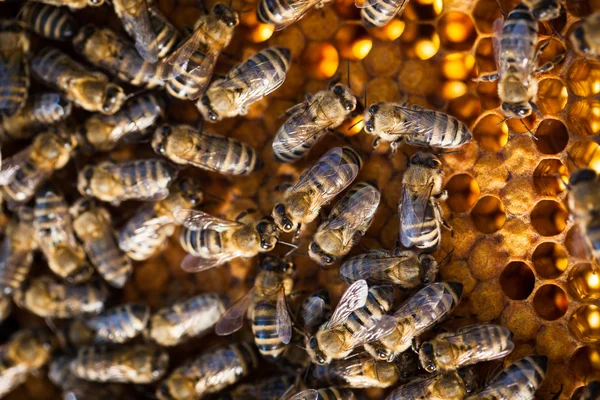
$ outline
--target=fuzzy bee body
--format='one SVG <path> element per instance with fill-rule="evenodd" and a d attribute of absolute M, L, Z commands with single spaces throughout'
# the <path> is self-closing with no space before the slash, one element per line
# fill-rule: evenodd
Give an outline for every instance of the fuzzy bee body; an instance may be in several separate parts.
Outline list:
<path fill-rule="evenodd" d="M 282 30 L 301 19 L 311 8 L 321 6 L 328 1 L 320 0 L 261 0 L 258 4 L 256 12 L 257 19 L 261 22 L 267 24 L 271 24 L 275 26 L 275 30 Z"/>
<path fill-rule="evenodd" d="M 600 58 L 600 12 L 595 13 L 590 15 L 583 19 L 572 32 L 569 37 L 570 42 L 575 51 L 586 56 L 597 59 Z"/>
<path fill-rule="evenodd" d="M 60 6 L 66 6 L 74 10 L 84 8 L 88 6 L 96 7 L 101 6 L 104 2 L 104 0 L 32 0 L 34 1 L 50 5 L 59 7 Z"/>
<path fill-rule="evenodd" d="M 453 371 L 435 375 L 417 378 L 396 389 L 386 397 L 386 400 L 418 400 L 422 399 L 437 400 L 459 400 L 464 399 L 467 394 L 473 391 L 476 386 L 475 375 L 469 370 L 464 371 Z"/>
<path fill-rule="evenodd" d="M 57 7 L 32 1 L 25 3 L 21 12 L 21 20 L 32 30 L 41 36 L 48 39 L 64 41 L 71 40 L 78 30 L 78 25 L 72 13 L 65 7 Z"/>
<path fill-rule="evenodd" d="M 136 304 L 130 303 L 117 306 L 106 310 L 100 314 L 92 317 L 83 321 L 86 327 L 92 331 L 93 341 L 97 343 L 124 343 L 136 337 L 141 334 L 148 324 L 150 311 L 148 306 L 141 304 Z"/>
<path fill-rule="evenodd" d="M 156 41 L 158 49 L 158 58 L 161 59 L 167 56 L 173 49 L 180 40 L 180 35 L 177 29 L 175 28 L 155 5 L 149 5 L 148 9 L 151 25 L 156 37 Z"/>
<path fill-rule="evenodd" d="M 0 68 L 3 72 L 0 78 L 0 113 L 11 116 L 21 110 L 27 100 L 30 82 L 28 57 L 30 49 L 30 42 L 24 28 L 17 21 L 0 21 Z"/>
<path fill-rule="evenodd" d="M 202 51 L 197 51 L 192 53 L 189 57 L 187 70 L 182 72 L 177 76 L 165 82 L 165 87 L 168 94 L 176 98 L 184 100 L 197 98 L 203 94 L 210 81 L 211 76 L 205 76 L 201 74 L 202 71 L 201 67 L 205 59 L 205 55 Z"/>
<path fill-rule="evenodd" d="M 33 216 L 30 209 L 21 208 L 18 221 L 10 221 L 0 248 L 0 296 L 10 295 L 13 291 L 19 289 L 29 274 L 33 260 L 33 251 L 38 247 L 32 225 Z"/>
<path fill-rule="evenodd" d="M 540 21 L 546 21 L 554 19 L 559 17 L 561 12 L 561 6 L 562 0 L 526 0 L 522 2 L 532 11 L 533 15 Z"/>
<path fill-rule="evenodd" d="M 596 260 L 600 259 L 600 213 L 597 209 L 599 204 L 597 198 L 599 194 L 600 182 L 600 176 L 592 168 L 582 168 L 571 173 L 569 180 L 569 193 L 568 202 L 575 221 L 578 225 L 593 256 Z"/>
<path fill-rule="evenodd" d="M 387 24 L 398 15 L 400 15 L 408 2 L 408 0 L 366 0 L 363 5 L 356 1 L 357 7 L 361 8 L 361 19 L 365 27 L 370 28 L 377 27 L 381 27 Z"/>

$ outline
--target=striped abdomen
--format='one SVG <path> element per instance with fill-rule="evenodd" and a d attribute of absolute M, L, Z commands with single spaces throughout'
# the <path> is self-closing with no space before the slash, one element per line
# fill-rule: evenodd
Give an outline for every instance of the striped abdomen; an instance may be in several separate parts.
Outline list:
<path fill-rule="evenodd" d="M 67 55 L 56 48 L 46 47 L 41 50 L 33 59 L 31 64 L 34 72 L 38 77 L 48 85 L 58 87 L 64 90 L 69 88 L 60 87 L 60 82 L 72 74 L 76 77 L 80 75 L 82 66 L 73 60 Z"/>
<path fill-rule="evenodd" d="M 317 400 L 344 400 L 355 399 L 354 395 L 351 390 L 347 389 L 329 388 L 319 389 L 318 394 Z"/>
<path fill-rule="evenodd" d="M 210 71 L 208 71 L 203 67 L 197 68 L 205 63 L 204 60 L 206 56 L 204 52 L 200 51 L 196 51 L 190 56 L 186 70 L 179 70 L 180 74 L 175 78 L 169 80 L 166 84 L 166 89 L 169 94 L 174 97 L 185 100 L 190 99 L 195 99 L 202 95 L 210 82 L 212 75 L 212 67 Z"/>
<path fill-rule="evenodd" d="M 252 329 L 254 336 L 255 343 L 259 351 L 263 356 L 276 358 L 282 354 L 286 346 L 281 340 L 277 332 L 277 318 L 276 305 L 271 301 L 267 299 L 261 299 L 255 305 L 252 314 Z"/>
<path fill-rule="evenodd" d="M 24 203 L 30 200 L 43 182 L 51 174 L 47 172 L 38 173 L 39 168 L 33 160 L 30 159 L 26 160 L 21 169 L 17 171 L 9 184 L 1 187 L 3 192 L 11 201 L 18 203 Z"/>
<path fill-rule="evenodd" d="M 417 330 L 416 335 L 420 334 L 448 315 L 456 307 L 462 296 L 463 286 L 457 282 L 441 282 L 427 285 L 406 302 L 412 302 L 406 307 L 418 311 L 414 317 Z"/>
<path fill-rule="evenodd" d="M 318 4 L 320 0 L 312 0 L 307 2 L 295 0 L 261 0 L 258 4 L 256 15 L 258 20 L 263 23 L 276 25 L 276 29 L 279 30 L 285 27 L 289 24 L 300 18 L 309 10 Z"/>
<path fill-rule="evenodd" d="M 195 161 L 194 165 L 200 167 L 205 166 L 207 170 L 217 172 L 226 175 L 248 175 L 262 168 L 263 164 L 262 160 L 255 149 L 247 143 L 231 138 L 205 133 L 200 133 L 196 145 L 193 161 Z"/>
<path fill-rule="evenodd" d="M 523 65 L 534 60 L 538 35 L 538 22 L 529 8 L 523 4 L 519 4 L 508 14 L 504 22 L 500 39 L 499 65 L 504 69 L 510 68 L 514 66 L 518 72 L 523 69 Z"/>
<path fill-rule="evenodd" d="M 49 92 L 45 93 L 41 93 L 34 96 L 31 111 L 32 124 L 46 125 L 50 125 L 63 120 L 69 116 L 72 110 L 72 103 L 58 93 L 54 92 Z"/>
<path fill-rule="evenodd" d="M 441 241 L 441 229 L 439 212 L 434 199 L 430 198 L 424 207 L 422 218 L 411 221 L 401 218 L 400 222 L 402 231 L 401 235 L 402 243 L 405 247 L 415 247 L 424 251 L 434 251 L 439 245 Z M 413 203 L 418 202 L 420 194 L 413 194 L 407 190 L 403 193 L 412 197 L 409 201 Z M 401 207 L 408 207 L 404 205 Z"/>
<path fill-rule="evenodd" d="M 7 65 L 3 66 L 0 65 L 0 69 L 13 72 L 2 77 L 0 89 L 0 113 L 11 116 L 16 113 L 24 106 L 27 99 L 30 82 L 29 67 L 28 63 L 23 55 L 13 54 L 9 54 L 8 57 L 13 58 L 20 57 L 17 61 L 18 68 L 14 68 Z M 5 57 L 0 54 L 0 63 L 5 64 L 15 62 L 15 61 L 2 59 Z M 0 42 L 2 39 L 2 32 L 0 32 Z"/>
<path fill-rule="evenodd" d="M 363 23 L 367 28 L 384 26 L 390 22 L 398 13 L 404 5 L 407 0 L 366 0 L 366 6 L 361 9 L 361 18 Z"/>
<path fill-rule="evenodd" d="M 122 180 L 123 190 L 123 198 L 120 200 L 145 198 L 149 200 L 167 189 L 172 180 L 174 180 L 176 175 L 176 170 L 167 163 L 161 160 L 155 159 L 147 159 L 128 162 L 107 167 L 114 176 Z"/>
<path fill-rule="evenodd" d="M 138 261 L 142 261 L 149 258 L 165 243 L 166 239 L 172 235 L 174 231 L 174 224 L 170 223 L 166 224 L 145 224 L 149 221 L 157 217 L 152 206 L 140 210 L 121 228 L 118 238 L 118 246 L 132 259 Z"/>
<path fill-rule="evenodd" d="M 122 288 L 125 284 L 133 271 L 131 262 L 127 256 L 120 250 L 115 241 L 108 230 L 109 235 L 105 235 L 94 240 L 88 241 L 84 243 L 87 254 L 91 262 L 104 280 L 112 286 L 118 288 Z"/>
<path fill-rule="evenodd" d="M 162 58 L 168 55 L 174 47 L 180 41 L 180 36 L 177 30 L 159 10 L 156 6 L 149 5 L 148 8 L 152 30 L 156 36 L 156 41 L 158 49 L 158 59 Z"/>
<path fill-rule="evenodd" d="M 197 230 L 193 230 L 186 228 L 182 228 L 180 234 L 180 244 L 185 251 L 195 256 L 206 258 L 215 258 L 213 256 L 221 253 L 226 250 L 223 245 L 225 240 L 223 234 L 230 234 L 226 232 L 219 232 L 215 230 L 207 229 Z"/>
<path fill-rule="evenodd" d="M 3 240 L 2 247 L 2 251 L 0 254 L 0 296 L 8 295 L 20 287 L 27 277 L 31 268 L 33 258 L 33 254 L 31 251 L 23 249 L 18 249 L 11 245 L 11 239 L 8 234 Z M 6 249 L 11 249 L 8 251 L 4 250 Z"/>
<path fill-rule="evenodd" d="M 145 328 L 149 319 L 149 309 L 146 305 L 138 304 L 124 304 L 105 311 L 101 314 L 85 321 L 85 325 L 94 330 L 96 342 L 111 343 L 123 343 L 139 335 Z"/>
<path fill-rule="evenodd" d="M 594 257 L 600 257 L 600 211 L 591 211 L 589 220 L 587 220 L 585 228 L 586 233 L 591 246 Z"/>
<path fill-rule="evenodd" d="M 388 312 L 392 305 L 394 296 L 393 287 L 389 285 L 384 285 L 382 286 L 372 286 L 369 290 L 368 297 L 364 306 L 356 310 L 351 314 L 343 325 L 345 329 L 351 332 L 355 332 L 362 329 L 371 327 L 377 319 Z"/>
<path fill-rule="evenodd" d="M 472 135 L 467 126 L 462 122 L 446 113 L 432 110 L 424 110 L 416 113 L 411 113 L 410 120 L 405 121 L 409 128 L 407 132 L 406 140 L 408 144 L 424 147 L 453 148 L 460 146 L 472 140 Z"/>
<path fill-rule="evenodd" d="M 29 27 L 32 30 L 41 36 L 49 39 L 65 41 L 70 39 L 76 34 L 78 27 L 77 21 L 67 7 L 57 7 L 33 1 L 26 3 L 22 10 L 22 19 Z"/>

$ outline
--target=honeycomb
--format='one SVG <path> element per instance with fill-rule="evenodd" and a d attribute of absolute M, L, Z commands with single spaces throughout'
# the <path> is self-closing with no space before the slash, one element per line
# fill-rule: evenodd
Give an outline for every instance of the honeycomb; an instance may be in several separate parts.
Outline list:
<path fill-rule="evenodd" d="M 381 28 L 367 30 L 358 23 L 360 16 L 353 0 L 336 0 L 308 13 L 302 20 L 279 33 L 255 20 L 255 3 L 233 0 L 233 8 L 245 11 L 233 40 L 216 68 L 223 72 L 263 47 L 277 45 L 291 48 L 293 62 L 283 87 L 251 107 L 248 115 L 204 127 L 209 130 L 245 141 L 261 151 L 266 167 L 249 177 L 226 177 L 189 168 L 186 173 L 201 180 L 208 195 L 203 210 L 231 218 L 249 207 L 268 215 L 280 194 L 275 187 L 297 178 L 301 172 L 331 147 L 348 143 L 361 152 L 365 164 L 357 180 L 373 179 L 382 190 L 382 201 L 368 233 L 351 254 L 370 248 L 394 248 L 398 235 L 397 206 L 402 175 L 413 149 L 403 145 L 393 158 L 384 144 L 372 151 L 372 137 L 363 134 L 359 116 L 338 129 L 345 137 L 327 136 L 301 161 L 290 166 L 273 162 L 271 140 L 283 120 L 280 116 L 307 94 L 323 89 L 335 75 L 349 84 L 356 96 L 366 92 L 369 104 L 378 101 L 404 101 L 448 112 L 468 124 L 475 137 L 456 154 L 441 155 L 449 197 L 443 206 L 446 219 L 454 229 L 453 236 L 444 231 L 442 245 L 436 254 L 438 261 L 452 251 L 450 259 L 440 268 L 440 279 L 462 281 L 465 295 L 448 326 L 453 328 L 476 322 L 498 322 L 512 329 L 517 346 L 507 363 L 533 352 L 549 356 L 548 374 L 536 398 L 549 399 L 562 390 L 558 398 L 567 398 L 585 381 L 600 378 L 600 308 L 593 303 L 600 298 L 600 280 L 578 229 L 568 214 L 565 180 L 572 169 L 588 165 L 600 172 L 600 154 L 592 137 L 600 131 L 600 62 L 576 57 L 560 36 L 566 37 L 578 19 L 600 9 L 600 3 L 592 0 L 567 0 L 560 18 L 540 26 L 541 39 L 551 41 L 541 60 L 541 64 L 566 51 L 567 57 L 553 70 L 541 76 L 537 103 L 544 116 L 502 122 L 496 83 L 476 83 L 471 80 L 479 74 L 495 70 L 491 37 L 493 20 L 503 15 L 496 0 L 409 0 L 402 17 Z M 224 266 L 198 274 L 188 274 L 179 267 L 184 254 L 175 234 L 160 254 L 135 266 L 134 275 L 114 302 L 145 301 L 154 310 L 178 298 L 204 291 L 220 291 L 238 299 L 251 287 L 257 260 L 237 259 Z M 322 270 L 307 257 L 306 247 L 317 225 L 306 226 L 294 259 L 298 272 L 297 289 L 315 289 L 315 283 L 330 290 L 335 304 L 345 287 L 338 277 L 338 265 Z M 179 29 L 190 28 L 201 13 L 197 0 L 157 0 L 158 6 Z M 6 398 L 54 399 L 57 393 L 44 375 L 35 375 Z M 199 114 L 192 102 L 169 99 L 169 122 L 199 125 Z M 120 24 L 109 7 L 80 10 L 77 14 L 79 21 L 99 21 L 118 31 Z M 109 156 L 116 160 L 152 156 L 150 146 L 124 145 Z M 2 337 L 18 327 L 45 323 L 22 310 L 15 310 Z M 194 340 L 173 350 L 174 360 L 201 345 Z M 61 171 L 59 184 L 68 191 L 67 183 L 77 171 Z M 383 398 L 382 389 L 369 389 L 369 399 Z M 517 2 L 501 0 L 502 10 L 510 10 Z M 208 345 L 232 340 L 210 336 Z M 237 339 L 251 335 L 247 328 L 233 335 Z M 208 0 L 206 6 L 210 8 L 216 0 Z"/>

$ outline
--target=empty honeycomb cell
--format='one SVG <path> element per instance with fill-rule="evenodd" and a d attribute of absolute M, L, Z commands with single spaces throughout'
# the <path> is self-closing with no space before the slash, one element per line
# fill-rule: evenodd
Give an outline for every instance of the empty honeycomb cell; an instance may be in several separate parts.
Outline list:
<path fill-rule="evenodd" d="M 561 317 L 566 313 L 568 306 L 568 299 L 563 289 L 556 285 L 552 284 L 546 284 L 539 288 L 534 295 L 533 304 L 534 309 L 540 317 L 546 320 L 555 320 Z"/>
<path fill-rule="evenodd" d="M 480 193 L 480 190 L 476 180 L 470 174 L 459 174 L 452 177 L 447 183 L 445 188 L 448 192 L 448 198 L 445 203 L 455 212 L 464 212 L 470 209 L 475 203 L 479 197 Z"/>
<path fill-rule="evenodd" d="M 600 172 L 600 151 L 597 151 L 600 147 L 598 144 L 590 140 L 582 140 L 574 143 L 568 150 L 568 162 L 566 164 L 570 171 L 580 168 L 588 167 Z"/>
<path fill-rule="evenodd" d="M 472 14 L 477 29 L 480 33 L 487 34 L 491 34 L 493 29 L 493 24 L 496 19 L 502 17 L 497 1 L 493 0 L 481 0 L 476 2 Z"/>
<path fill-rule="evenodd" d="M 565 326 L 548 324 L 543 326 L 539 332 L 536 339 L 538 352 L 547 356 L 551 362 L 565 362 L 573 352 L 575 344 Z"/>
<path fill-rule="evenodd" d="M 493 152 L 499 151 L 508 141 L 508 128 L 505 122 L 501 122 L 505 119 L 496 114 L 488 114 L 476 121 L 473 131 L 474 138 L 480 145 L 484 149 Z"/>
<path fill-rule="evenodd" d="M 566 188 L 565 184 L 568 183 L 568 170 L 559 159 L 545 159 L 540 162 L 536 168 L 533 175 L 533 182 L 537 192 L 542 195 L 555 196 L 563 192 Z"/>
<path fill-rule="evenodd" d="M 587 381 L 600 378 L 600 350 L 599 348 L 586 345 L 577 349 L 572 356 L 570 362 L 570 366 L 580 380 L 585 380 Z"/>
<path fill-rule="evenodd" d="M 569 213 L 561 203 L 553 200 L 542 200 L 536 204 L 531 214 L 531 223 L 537 232 L 544 236 L 553 236 L 559 234 L 565 229 Z"/>
<path fill-rule="evenodd" d="M 321 9 L 316 9 L 314 8 L 305 15 L 299 22 L 300 27 L 304 33 L 307 39 L 312 40 L 321 41 L 326 40 L 332 37 L 338 29 L 340 22 L 339 16 L 336 13 L 334 8 L 328 6 Z"/>
<path fill-rule="evenodd" d="M 549 279 L 554 279 L 558 277 L 567 269 L 568 263 L 568 256 L 565 249 L 561 244 L 552 242 L 545 242 L 537 246 L 533 253 L 532 260 L 535 270 L 541 277 Z"/>
<path fill-rule="evenodd" d="M 576 95 L 580 97 L 589 97 L 600 93 L 600 62 L 589 60 L 575 60 L 569 67 L 566 78 L 569 89 Z"/>
<path fill-rule="evenodd" d="M 394 41 L 400 37 L 403 34 L 406 24 L 405 22 L 397 19 L 394 19 L 386 25 L 382 27 L 372 28 L 369 31 L 373 37 L 383 41 Z"/>
<path fill-rule="evenodd" d="M 403 13 L 404 18 L 408 20 L 415 21 L 421 21 L 434 20 L 442 12 L 443 6 L 443 0 L 414 0 L 416 1 L 411 1 L 407 4 Z"/>
<path fill-rule="evenodd" d="M 445 78 L 459 80 L 465 80 L 472 74 L 475 63 L 475 59 L 472 55 L 463 53 L 452 53 L 445 56 L 442 61 L 442 72 Z"/>
<path fill-rule="evenodd" d="M 338 53 L 334 46 L 325 42 L 313 42 L 308 45 L 304 51 L 302 56 L 303 70 L 309 77 L 316 79 L 329 79 L 335 74 L 338 69 L 339 63 L 339 58 Z"/>
<path fill-rule="evenodd" d="M 540 329 L 540 325 L 536 316 L 530 305 L 525 302 L 510 302 L 504 310 L 501 317 L 501 321 L 502 325 L 510 329 L 514 336 L 514 340 L 522 341 L 535 339 L 536 335 Z"/>
<path fill-rule="evenodd" d="M 403 50 L 409 58 L 417 58 L 423 60 L 427 60 L 433 57 L 438 51 L 440 47 L 440 39 L 438 34 L 433 26 L 429 24 L 424 24 L 408 23 L 400 39 Z"/>
<path fill-rule="evenodd" d="M 569 321 L 569 326 L 575 337 L 584 342 L 589 343 L 599 342 L 600 338 L 600 307 L 591 304 L 589 305 L 582 305 L 573 313 Z"/>
<path fill-rule="evenodd" d="M 464 95 L 450 100 L 448 106 L 448 113 L 458 118 L 462 121 L 469 125 L 473 123 L 477 117 L 481 114 L 481 103 L 477 95 L 473 93 L 468 93 Z M 465 153 L 464 145 L 461 149 L 461 153 Z"/>
<path fill-rule="evenodd" d="M 472 269 L 472 273 L 475 278 L 481 281 L 484 281 L 497 276 L 500 272 L 498 266 L 508 263 L 509 255 L 507 251 L 505 250 L 502 242 L 494 238 L 485 238 L 480 240 L 473 246 L 468 255 L 468 262 Z"/>
<path fill-rule="evenodd" d="M 568 92 L 566 87 L 560 79 L 552 78 L 546 78 L 539 81 L 537 105 L 543 114 L 556 114 L 563 110 L 567 103 L 568 99 Z"/>
<path fill-rule="evenodd" d="M 483 196 L 476 204 L 471 212 L 471 217 L 476 226 L 481 232 L 489 234 L 493 233 L 501 229 L 506 220 L 505 208 L 500 199 L 494 196 Z"/>
<path fill-rule="evenodd" d="M 555 60 L 559 56 L 566 55 L 567 50 L 563 41 L 562 41 L 557 38 L 551 37 L 550 42 L 546 48 L 543 53 L 540 54 L 538 61 L 538 65 L 542 65 L 546 63 Z M 561 67 L 564 62 L 564 59 L 554 66 L 555 71 L 560 71 Z M 540 46 L 548 40 L 543 40 L 538 42 L 538 46 Z"/>
<path fill-rule="evenodd" d="M 361 60 L 365 58 L 371 50 L 373 43 L 371 38 L 363 26 L 354 24 L 345 24 L 336 32 L 334 39 L 335 45 L 343 59 L 355 61 Z"/>
<path fill-rule="evenodd" d="M 376 102 L 395 102 L 399 101 L 399 89 L 397 83 L 391 78 L 379 77 L 369 81 L 366 87 L 366 91 L 368 98 L 369 104 Z M 371 136 L 372 140 L 375 138 Z"/>
<path fill-rule="evenodd" d="M 475 315 L 478 321 L 490 321 L 500 316 L 504 307 L 505 296 L 496 279 L 492 279 L 488 281 L 479 283 L 470 295 L 470 312 Z"/>
<path fill-rule="evenodd" d="M 463 51 L 471 49 L 477 37 L 477 32 L 469 15 L 461 12 L 451 11 L 444 14 L 438 22 L 437 28 L 440 36 L 441 45 L 446 49 L 450 51 Z"/>
<path fill-rule="evenodd" d="M 568 112 L 568 120 L 575 133 L 579 136 L 588 136 L 597 135 L 600 131 L 600 103 L 596 100 L 581 100 L 569 105 Z"/>
<path fill-rule="evenodd" d="M 494 57 L 493 43 L 491 38 L 482 38 L 478 40 L 475 49 L 475 56 L 478 73 L 482 74 L 494 71 L 496 70 L 496 63 Z"/>
<path fill-rule="evenodd" d="M 373 76 L 379 77 L 383 76 L 388 77 L 395 75 L 400 67 L 402 57 L 400 53 L 400 48 L 397 44 L 385 42 L 383 43 L 378 43 L 370 52 L 364 60 L 364 64 L 367 71 Z"/>
<path fill-rule="evenodd" d="M 274 32 L 274 25 L 260 23 L 250 29 L 250 40 L 255 43 L 260 43 L 270 39 Z"/>
<path fill-rule="evenodd" d="M 503 270 L 500 276 L 500 284 L 504 293 L 512 300 L 526 300 L 532 292 L 535 284 L 535 277 L 533 272 L 527 264 L 521 261 L 512 261 Z"/>
<path fill-rule="evenodd" d="M 544 119 L 539 125 L 535 133 L 537 139 L 535 143 L 539 151 L 544 154 L 556 154 L 563 151 L 566 147 L 569 139 L 568 131 L 564 123 L 556 119 Z"/>
<path fill-rule="evenodd" d="M 570 270 L 568 278 L 569 291 L 573 296 L 582 301 L 594 301 L 600 299 L 600 272 L 590 263 L 580 263 Z"/>

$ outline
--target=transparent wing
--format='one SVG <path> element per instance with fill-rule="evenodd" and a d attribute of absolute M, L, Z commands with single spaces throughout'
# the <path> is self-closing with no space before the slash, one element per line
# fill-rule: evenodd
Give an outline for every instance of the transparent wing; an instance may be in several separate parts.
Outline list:
<path fill-rule="evenodd" d="M 339 274 L 347 280 L 345 281 L 351 281 L 359 279 L 363 279 L 367 280 L 374 275 L 383 275 L 382 273 L 387 271 L 405 260 L 407 257 L 389 255 L 385 250 L 381 256 L 372 255 L 374 256 L 361 257 L 362 268 L 353 271 L 351 263 L 355 260 L 352 258 L 350 259 L 340 267 Z M 389 283 L 394 283 L 390 278 Z"/>
<path fill-rule="evenodd" d="M 397 325 L 396 320 L 393 316 L 383 315 L 378 321 L 368 328 L 358 330 L 353 333 L 349 342 L 344 345 L 345 349 L 351 349 L 380 339 L 392 333 Z"/>
<path fill-rule="evenodd" d="M 326 328 L 329 329 L 334 328 L 344 323 L 351 313 L 365 305 L 368 295 L 368 286 L 365 280 L 359 280 L 348 287 L 339 302 L 331 318 L 327 323 Z"/>
<path fill-rule="evenodd" d="M 198 210 L 188 209 L 183 209 L 175 211 L 174 216 L 176 221 L 188 229 L 197 231 L 210 229 L 219 232 L 223 232 L 243 226 L 241 223 L 220 218 L 219 218 Z"/>
<path fill-rule="evenodd" d="M 239 142 L 233 140 L 222 136 L 205 133 L 200 134 L 189 127 L 190 133 L 200 137 L 200 140 L 210 143 L 203 147 L 202 151 L 198 152 L 194 154 L 190 153 L 186 160 L 191 165 L 221 173 L 221 170 L 212 166 L 225 164 L 223 161 L 230 158 L 229 154 L 232 150 L 232 145 L 239 149 L 240 145 Z M 211 151 L 207 151 L 206 148 L 210 148 Z"/>
<path fill-rule="evenodd" d="M 173 218 L 168 216 L 162 216 L 160 217 L 152 218 L 147 220 L 139 227 L 134 231 L 135 235 L 137 239 L 141 239 L 145 237 L 150 238 L 155 237 L 157 232 L 161 230 L 165 226 L 174 222 Z M 155 213 L 151 208 L 149 212 L 153 214 Z"/>
<path fill-rule="evenodd" d="M 291 18 L 281 21 L 277 21 L 275 26 L 275 30 L 278 31 L 282 30 L 288 27 L 296 22 L 300 19 L 312 8 L 318 4 L 320 0 L 302 0 L 288 3 L 292 7 Z"/>
<path fill-rule="evenodd" d="M 449 343 L 454 348 L 459 349 L 456 361 L 458 365 L 465 365 L 494 360 L 505 356 L 512 352 L 514 345 L 512 342 L 508 342 L 506 348 L 501 351 L 497 351 L 496 346 L 480 346 L 482 336 L 481 331 L 487 329 L 488 325 L 476 325 L 462 328 L 455 334 L 451 336 L 444 337 L 443 340 Z M 508 337 L 509 332 L 506 332 Z"/>
<path fill-rule="evenodd" d="M 327 129 L 332 126 L 332 122 L 318 124 L 313 121 L 313 116 L 320 113 L 318 110 L 322 105 L 315 101 L 309 104 L 305 103 L 301 110 L 295 113 L 287 120 L 282 128 L 289 127 L 293 133 L 282 135 L 278 133 L 274 140 L 274 146 L 280 146 L 291 152 L 296 150 L 309 140 L 315 142 L 327 133 Z"/>
<path fill-rule="evenodd" d="M 22 169 L 24 165 L 28 160 L 30 156 L 32 148 L 33 147 L 29 146 L 28 147 L 12 156 L 8 158 L 2 160 L 2 163 L 0 173 L 0 185 L 5 185 L 10 184 L 17 173 Z"/>
<path fill-rule="evenodd" d="M 501 48 L 500 44 L 502 32 L 504 24 L 504 19 L 498 18 L 493 22 L 492 33 L 492 41 L 494 57 L 495 62 L 498 70 L 500 69 L 500 56 Z"/>
<path fill-rule="evenodd" d="M 218 266 L 226 263 L 230 261 L 243 255 L 243 253 L 239 251 L 235 251 L 233 252 L 224 252 L 217 255 L 213 258 L 204 258 L 196 256 L 189 254 L 185 256 L 181 263 L 181 267 L 184 271 L 192 273 L 201 272 Z"/>
<path fill-rule="evenodd" d="M 390 396 L 391 397 L 399 399 L 428 399 L 432 397 L 431 388 L 434 383 L 438 380 L 440 375 L 434 375 L 436 376 L 418 378 L 394 390 Z"/>
<path fill-rule="evenodd" d="M 217 323 L 215 327 L 216 335 L 223 336 L 231 334 L 239 330 L 243 325 L 243 321 L 247 311 L 254 299 L 255 295 L 255 290 L 253 288 L 233 304 L 233 306 L 229 308 Z"/>
<path fill-rule="evenodd" d="M 320 324 L 323 318 L 325 310 L 325 301 L 323 298 L 316 296 L 312 296 L 305 300 L 302 306 L 301 312 L 303 316 L 304 328 L 313 328 Z"/>
<path fill-rule="evenodd" d="M 287 306 L 286 301 L 285 291 L 281 288 L 278 294 L 276 308 L 276 329 L 279 337 L 284 344 L 288 344 L 291 340 L 292 334 L 292 324 L 290 316 L 288 310 Z"/>
<path fill-rule="evenodd" d="M 211 74 L 219 53 L 221 49 L 216 49 L 210 46 L 205 45 L 204 41 L 205 35 L 202 30 L 197 29 L 184 41 L 182 45 L 166 58 L 162 62 L 160 67 L 161 73 L 161 79 L 168 80 L 176 78 L 185 71 L 189 74 L 203 76 Z M 202 62 L 188 71 L 189 62 L 194 53 L 203 54 Z M 199 49 L 203 49 L 202 53 Z"/>
<path fill-rule="evenodd" d="M 378 10 L 387 10 L 393 4 L 396 10 L 395 15 L 400 14 L 403 10 L 408 1 L 406 0 L 394 0 L 393 2 L 389 2 L 384 0 L 365 0 L 364 1 L 355 0 L 355 6 L 358 8 L 374 8 Z"/>
<path fill-rule="evenodd" d="M 418 238 L 424 234 L 424 221 L 429 217 L 434 217 L 434 213 L 433 208 L 430 203 L 432 184 L 429 190 L 424 190 L 416 197 L 412 195 L 407 185 L 403 185 L 401 199 L 399 204 L 400 224 L 400 238 L 402 245 L 408 248 L 413 246 L 414 242 L 414 238 Z"/>
<path fill-rule="evenodd" d="M 298 393 L 292 396 L 288 399 L 286 400 L 318 400 L 319 398 L 319 394 L 317 390 L 313 389 L 309 389 Z"/>
<path fill-rule="evenodd" d="M 154 64 L 158 59 L 158 48 L 155 34 L 151 24 L 146 0 L 112 0 L 117 14 L 121 19 L 124 28 L 131 37 L 134 38 L 136 48 L 140 55 L 147 61 Z"/>
<path fill-rule="evenodd" d="M 414 322 L 409 327 L 405 327 L 403 333 L 405 338 L 412 337 L 419 334 L 446 315 L 445 313 L 437 311 L 437 305 L 442 302 L 449 303 L 453 300 L 451 294 L 445 293 L 440 296 L 430 296 L 422 295 L 418 293 L 405 302 L 401 308 L 394 313 L 394 318 L 399 319 L 412 318 Z M 427 311 L 431 311 L 431 314 L 422 314 Z"/>
<path fill-rule="evenodd" d="M 426 135 L 432 135 L 436 124 L 436 113 L 430 110 L 420 111 L 414 110 L 410 108 L 400 106 L 396 106 L 395 108 L 398 112 L 407 116 L 402 124 L 402 130 L 408 133 Z"/>

